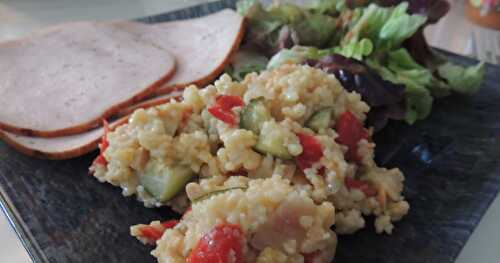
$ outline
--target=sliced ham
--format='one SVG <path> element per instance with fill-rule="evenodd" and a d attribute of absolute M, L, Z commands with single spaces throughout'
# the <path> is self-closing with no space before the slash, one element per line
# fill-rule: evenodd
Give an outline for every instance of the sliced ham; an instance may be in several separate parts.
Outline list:
<path fill-rule="evenodd" d="M 0 104 L 3 108 L 0 112 L 0 129 L 14 133 L 32 136 L 53 137 L 80 133 L 97 126 L 101 119 L 111 115 L 119 110 L 144 98 L 169 79 L 174 72 L 175 60 L 171 53 L 164 48 L 138 38 L 136 34 L 132 34 L 114 23 L 76 22 L 61 25 L 19 40 L 0 43 Z"/>
<path fill-rule="evenodd" d="M 161 23 L 152 25 L 150 30 L 144 30 L 142 25 L 135 23 L 120 23 L 124 30 L 138 34 L 140 38 L 148 42 L 152 42 L 159 46 L 169 50 L 176 58 L 177 65 L 176 74 L 165 84 L 160 89 L 155 92 L 156 95 L 169 93 L 176 89 L 185 87 L 191 84 L 203 86 L 209 83 L 222 72 L 232 53 L 238 48 L 244 33 L 244 18 L 234 11 L 229 9 L 226 9 L 214 14 L 194 19 Z"/>
<path fill-rule="evenodd" d="M 73 158 L 87 153 L 97 148 L 99 142 L 104 133 L 104 128 L 100 127 L 80 134 L 52 138 L 32 137 L 14 134 L 12 133 L 0 130 L 0 138 L 17 150 L 27 155 L 39 158 L 56 160 Z M 122 124 L 126 123 L 128 119 L 128 115 L 111 123 L 109 127 L 113 129 Z"/>

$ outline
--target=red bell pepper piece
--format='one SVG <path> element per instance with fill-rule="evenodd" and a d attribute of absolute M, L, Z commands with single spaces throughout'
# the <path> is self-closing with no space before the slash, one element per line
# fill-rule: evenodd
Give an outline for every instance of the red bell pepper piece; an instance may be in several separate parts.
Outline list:
<path fill-rule="evenodd" d="M 151 226 L 145 226 L 140 229 L 141 235 L 141 237 L 143 237 L 147 239 L 152 243 L 159 239 L 160 239 L 164 232 Z"/>
<path fill-rule="evenodd" d="M 314 259 L 319 255 L 320 255 L 321 252 L 319 250 L 309 253 L 302 254 L 304 258 L 304 263 L 314 263 Z"/>
<path fill-rule="evenodd" d="M 363 127 L 363 123 L 354 116 L 350 111 L 345 111 L 339 118 L 336 123 L 335 128 L 338 134 L 336 141 L 339 143 L 348 147 L 348 151 L 347 151 L 345 156 L 347 161 L 352 161 L 359 164 L 361 162 L 361 158 L 358 153 L 358 142 L 363 139 L 368 139 L 369 135 L 368 131 Z"/>
<path fill-rule="evenodd" d="M 165 221 L 160 224 L 166 229 L 169 229 L 174 227 L 180 222 L 177 220 L 167 220 L 169 221 Z"/>
<path fill-rule="evenodd" d="M 232 108 L 240 106 L 244 106 L 244 102 L 241 97 L 237 96 L 227 95 L 220 95 L 216 100 L 216 104 L 220 105 L 221 108 L 226 111 L 230 111 Z"/>
<path fill-rule="evenodd" d="M 215 104 L 208 108 L 208 112 L 213 116 L 218 119 L 228 124 L 233 125 L 237 124 L 237 118 L 233 112 L 232 113 L 232 108 L 240 106 L 244 106 L 243 100 L 238 96 L 224 95 L 220 95 L 216 100 Z"/>
<path fill-rule="evenodd" d="M 303 150 L 300 155 L 296 157 L 296 162 L 298 167 L 302 170 L 304 170 L 311 167 L 314 163 L 319 161 L 323 155 L 322 149 L 321 145 L 315 137 L 311 135 L 299 133 L 297 135 L 302 146 Z"/>
<path fill-rule="evenodd" d="M 103 166 L 107 165 L 107 161 L 104 156 L 104 152 L 109 146 L 109 141 L 107 140 L 107 136 L 110 130 L 108 122 L 104 119 L 102 120 L 104 131 L 104 133 L 101 139 L 101 143 L 99 145 L 100 152 L 99 156 L 96 157 L 93 162 L 93 165 L 103 165 Z"/>
<path fill-rule="evenodd" d="M 243 263 L 242 241 L 244 237 L 243 231 L 239 225 L 231 224 L 222 224 L 217 226 L 199 240 L 196 246 L 189 255 L 186 261 L 188 263 Z"/>
<path fill-rule="evenodd" d="M 368 197 L 376 196 L 377 194 L 377 190 L 367 182 L 359 180 L 354 179 L 346 176 L 345 181 L 346 186 L 349 190 L 355 188 L 355 189 L 359 189 L 361 191 Z"/>
<path fill-rule="evenodd" d="M 107 140 L 107 136 L 110 131 L 109 124 L 105 119 L 102 120 L 103 124 L 104 132 L 102 139 L 101 137 L 101 143 L 99 146 L 101 152 L 104 152 L 107 148 L 109 145 L 109 141 Z"/>
<path fill-rule="evenodd" d="M 163 230 L 154 227 L 149 225 L 144 226 L 140 228 L 140 233 L 141 237 L 147 238 L 149 242 L 153 243 L 157 241 L 157 240 L 161 238 L 166 229 L 169 229 L 174 227 L 178 224 L 178 220 L 167 220 L 169 221 L 162 222 L 161 225 L 163 226 Z"/>
<path fill-rule="evenodd" d="M 107 161 L 106 160 L 102 154 L 100 154 L 94 159 L 93 164 L 94 165 L 100 165 L 104 166 L 107 165 Z"/>
<path fill-rule="evenodd" d="M 215 105 L 209 108 L 208 107 L 208 112 L 213 116 L 218 119 L 226 123 L 231 125 L 235 125 L 236 123 L 236 117 L 230 112 L 223 111 L 219 106 Z"/>

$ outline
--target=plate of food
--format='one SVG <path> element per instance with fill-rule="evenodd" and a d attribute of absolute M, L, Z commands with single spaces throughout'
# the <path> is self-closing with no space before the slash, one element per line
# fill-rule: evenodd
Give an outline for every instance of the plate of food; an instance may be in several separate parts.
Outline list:
<path fill-rule="evenodd" d="M 429 47 L 422 32 L 427 25 L 437 23 L 449 10 L 447 1 L 317 1 L 306 6 L 287 3 L 263 4 L 256 0 L 215 2 L 133 21 L 111 22 L 76 22 L 58 25 L 17 40 L 1 43 L 0 120 L 0 188 L 2 207 L 34 262 L 402 262 L 453 262 L 500 189 L 500 112 L 499 67 Z"/>

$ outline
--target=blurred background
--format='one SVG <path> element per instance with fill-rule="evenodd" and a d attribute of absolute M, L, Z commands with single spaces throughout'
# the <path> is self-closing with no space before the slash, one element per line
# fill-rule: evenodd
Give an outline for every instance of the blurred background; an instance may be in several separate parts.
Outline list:
<path fill-rule="evenodd" d="M 129 19 L 166 12 L 209 1 L 205 0 L 62 0 L 0 0 L 0 41 L 18 38 L 38 29 L 60 22 L 76 20 L 108 20 Z M 452 8 L 448 15 L 436 25 L 432 26 L 425 32 L 432 46 L 500 65 L 500 0 L 449 0 L 452 4 Z M 459 257 L 457 263 L 475 262 L 476 263 L 497 262 L 500 257 L 500 251 L 497 246 L 500 242 L 500 231 L 496 222 L 500 221 L 500 199 L 497 198 L 474 233 Z M 0 262 L 19 263 L 30 262 L 29 258 L 14 232 L 10 227 L 5 216 L 0 214 Z M 311 2 L 306 0 L 294 2 Z M 266 3 L 273 0 L 265 0 Z"/>
<path fill-rule="evenodd" d="M 87 0 L 83 1 L 75 0 L 0 0 L 0 40 L 11 39 L 24 35 L 29 32 L 59 22 L 74 20 L 102 20 L 129 19 L 177 9 L 203 2 L 210 2 L 206 0 Z M 452 4 L 452 9 L 445 19 L 429 29 L 426 33 L 432 45 L 441 48 L 457 53 L 467 55 L 492 63 L 500 64 L 500 0 L 449 0 Z M 296 0 L 293 2 L 312 2 L 307 0 Z M 466 19 L 466 13 L 475 20 Z M 268 3 L 277 0 L 263 0 Z"/>

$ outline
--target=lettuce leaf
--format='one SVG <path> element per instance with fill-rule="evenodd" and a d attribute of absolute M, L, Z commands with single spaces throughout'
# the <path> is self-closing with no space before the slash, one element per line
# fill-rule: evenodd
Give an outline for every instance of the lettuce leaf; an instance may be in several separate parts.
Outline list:
<path fill-rule="evenodd" d="M 226 67 L 225 72 L 229 74 L 232 78 L 239 81 L 243 80 L 245 76 L 249 73 L 255 72 L 259 72 L 265 69 L 269 60 L 266 57 L 261 55 L 258 53 L 247 50 L 241 49 L 233 55 L 229 63 Z"/>
<path fill-rule="evenodd" d="M 474 66 L 464 67 L 448 62 L 443 64 L 438 67 L 438 72 L 440 76 L 446 80 L 452 90 L 459 93 L 468 95 L 473 93 L 477 91 L 481 84 L 485 74 L 485 70 L 484 63 L 480 63 Z"/>
<path fill-rule="evenodd" d="M 308 10 L 292 4 L 286 4 L 272 5 L 266 9 L 258 0 L 244 0 L 237 3 L 237 9 L 239 13 L 246 17 L 248 24 L 245 40 L 246 44 L 252 44 L 268 55 L 272 55 L 279 51 L 283 47 L 282 43 L 283 37 L 287 32 L 295 36 L 293 43 L 303 45 L 308 45 L 320 47 L 329 43 L 336 31 L 336 21 L 333 17 L 319 13 L 313 13 Z"/>
<path fill-rule="evenodd" d="M 380 42 L 378 44 L 383 48 L 387 49 L 391 49 L 396 48 L 400 46 L 402 42 L 410 37 L 425 23 L 426 19 L 425 17 L 418 15 L 411 15 L 403 14 L 389 19 L 380 30 L 379 35 Z M 393 11 L 393 16 L 395 13 Z"/>
<path fill-rule="evenodd" d="M 285 24 L 293 24 L 299 21 L 304 19 L 306 12 L 299 7 L 295 5 L 287 3 L 283 3 L 283 4 L 271 6 L 269 10 L 269 15 L 280 19 Z"/>
<path fill-rule="evenodd" d="M 273 69 L 285 64 L 299 64 L 303 63 L 306 59 L 306 57 L 301 54 L 297 52 L 295 52 L 289 49 L 282 49 L 276 54 L 271 58 L 267 66 L 268 69 Z"/>
<path fill-rule="evenodd" d="M 409 84 L 414 86 L 416 85 L 425 87 L 431 85 L 433 76 L 431 72 L 427 69 L 415 62 L 409 53 L 404 49 L 402 48 L 395 51 L 389 52 L 388 57 L 388 63 L 387 67 L 394 72 L 401 81 Z"/>
<path fill-rule="evenodd" d="M 432 108 L 433 98 L 429 89 L 432 85 L 434 77 L 431 72 L 414 61 L 410 54 L 404 49 L 398 49 L 398 50 L 390 52 L 387 59 L 386 65 L 381 64 L 380 60 L 371 59 L 367 61 L 368 65 L 377 71 L 384 79 L 395 83 L 404 85 L 406 87 L 405 92 L 407 99 L 407 111 L 405 119 L 409 124 L 413 124 L 417 120 L 425 119 L 430 113 Z"/>
<path fill-rule="evenodd" d="M 243 0 L 237 2 L 237 12 L 246 17 L 248 25 L 244 41 L 249 45 L 253 45 L 263 50 L 272 54 L 278 51 L 278 41 L 280 28 L 285 24 L 286 20 L 285 18 L 271 14 L 268 10 L 266 10 L 259 0 Z"/>
<path fill-rule="evenodd" d="M 394 7 L 382 7 L 375 4 L 371 4 L 367 7 L 363 9 L 363 14 L 355 23 L 341 42 L 341 46 L 343 46 L 361 41 L 364 38 L 368 38 L 373 42 L 375 49 L 378 53 L 385 51 L 394 49 L 399 47 L 403 41 L 411 37 L 426 21 L 426 17 L 419 15 L 411 15 L 407 13 L 408 7 L 408 2 L 403 2 Z"/>
<path fill-rule="evenodd" d="M 292 26 L 298 35 L 299 43 L 301 45 L 308 45 L 312 46 L 321 47 L 325 46 L 333 36 L 336 28 L 336 23 L 335 19 L 329 16 L 320 14 L 310 14 L 308 17 L 300 22 L 293 25 Z"/>
<path fill-rule="evenodd" d="M 317 48 L 311 47 L 295 46 L 291 49 L 282 49 L 270 59 L 267 68 L 270 69 L 276 68 L 284 64 L 301 64 L 310 59 L 317 59 L 326 55 L 325 51 L 319 50 Z"/>
<path fill-rule="evenodd" d="M 344 56 L 349 58 L 353 58 L 361 61 L 364 57 L 368 56 L 372 53 L 374 49 L 373 44 L 371 40 L 366 38 L 362 38 L 359 42 L 353 42 L 346 45 L 333 48 L 333 52 Z"/>
<path fill-rule="evenodd" d="M 337 15 L 341 12 L 346 10 L 346 4 L 345 0 L 315 0 L 311 8 L 311 11 L 316 12 L 314 13 L 333 15 Z"/>
<path fill-rule="evenodd" d="M 406 92 L 408 104 L 407 113 L 405 119 L 407 123 L 412 124 L 419 120 L 425 119 L 430 113 L 432 109 L 433 99 L 429 91 L 420 87 L 412 86 L 407 86 Z"/>

